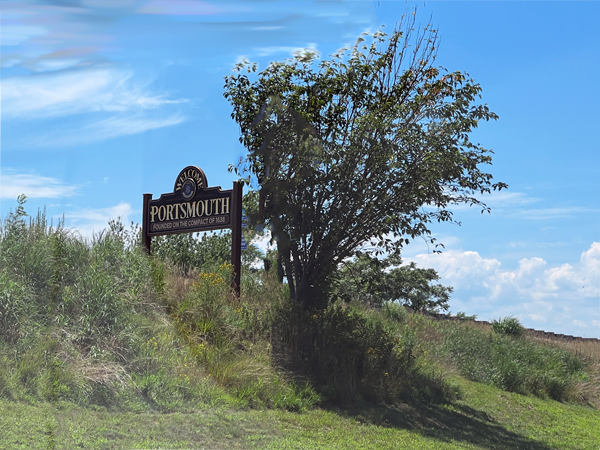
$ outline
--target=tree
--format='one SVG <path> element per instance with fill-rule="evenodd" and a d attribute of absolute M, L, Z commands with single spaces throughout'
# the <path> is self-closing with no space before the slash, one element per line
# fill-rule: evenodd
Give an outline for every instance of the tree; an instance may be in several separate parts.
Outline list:
<path fill-rule="evenodd" d="M 344 262 L 342 269 L 337 272 L 335 279 L 335 294 L 346 301 L 358 301 L 379 304 L 389 301 L 398 301 L 416 311 L 426 311 L 449 310 L 448 302 L 454 288 L 432 283 L 441 279 L 435 270 L 418 268 L 414 262 L 403 266 L 401 259 L 396 255 L 391 255 L 384 259 L 380 259 L 358 251 L 353 260 Z"/>
<path fill-rule="evenodd" d="M 322 307 L 326 305 L 333 273 L 341 262 L 369 242 L 380 251 L 398 252 L 410 237 L 425 236 L 433 242 L 428 226 L 433 221 L 454 221 L 450 206 L 464 203 L 490 210 L 477 196 L 507 186 L 503 183 L 492 183 L 492 175 L 483 171 L 480 166 L 491 163 L 491 151 L 471 142 L 468 135 L 481 121 L 498 118 L 487 106 L 475 103 L 482 88 L 462 72 L 450 72 L 435 65 L 437 32 L 428 26 L 414 34 L 414 16 L 387 36 L 383 31 L 361 35 L 351 49 L 343 49 L 318 64 L 315 51 L 305 50 L 282 62 L 274 62 L 257 75 L 257 65 L 245 61 L 237 64 L 233 75 L 225 77 L 224 95 L 233 107 L 232 117 L 241 127 L 241 140 L 249 152 L 234 169 L 249 182 L 256 177 L 262 192 L 260 220 L 270 223 L 292 296 L 307 307 Z"/>

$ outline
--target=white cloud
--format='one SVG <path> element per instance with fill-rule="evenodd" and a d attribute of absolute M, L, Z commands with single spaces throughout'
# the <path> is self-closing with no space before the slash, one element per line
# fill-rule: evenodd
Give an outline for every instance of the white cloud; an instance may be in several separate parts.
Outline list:
<path fill-rule="evenodd" d="M 15 200 L 19 195 L 24 194 L 30 198 L 54 198 L 69 197 L 75 194 L 78 188 L 75 186 L 65 184 L 56 178 L 43 176 L 35 174 L 18 173 L 9 169 L 3 169 L 0 178 L 0 198 Z"/>
<path fill-rule="evenodd" d="M 539 199 L 531 197 L 524 193 L 518 192 L 511 192 L 504 190 L 500 191 L 492 191 L 489 195 L 482 198 L 483 201 L 491 207 L 512 207 L 517 205 L 521 205 L 533 203 L 539 201 Z"/>
<path fill-rule="evenodd" d="M 27 77 L 14 77 L 3 80 L 2 107 L 3 117 L 9 119 L 44 119 L 63 116 L 77 116 L 77 121 L 71 121 L 67 126 L 64 122 L 54 127 L 52 132 L 33 134 L 20 140 L 19 145 L 24 148 L 37 147 L 73 146 L 128 135 L 141 133 L 149 130 L 176 125 L 187 119 L 181 113 L 173 110 L 174 106 L 189 102 L 184 98 L 174 99 L 162 94 L 157 95 L 149 90 L 148 82 L 134 81 L 132 72 L 107 67 L 38 74 Z"/>
<path fill-rule="evenodd" d="M 108 68 L 97 69 L 75 70 L 56 73 L 46 73 L 25 77 L 14 77 L 3 79 L 2 96 L 2 113 L 5 118 L 15 117 L 24 118 L 51 117 L 103 111 L 108 112 L 119 112 L 152 109 L 165 105 L 188 102 L 188 99 L 169 99 L 162 95 L 153 95 L 147 92 L 147 83 L 133 83 L 131 72 Z"/>
<path fill-rule="evenodd" d="M 284 53 L 290 55 L 307 50 L 313 51 L 318 53 L 316 49 L 316 43 L 309 43 L 307 47 L 278 46 L 262 47 L 253 49 L 257 52 L 257 56 L 269 56 L 280 53 Z"/>
<path fill-rule="evenodd" d="M 119 216 L 124 224 L 130 223 L 130 216 L 134 212 L 130 204 L 122 202 L 117 205 L 112 207 L 93 209 L 84 209 L 64 214 L 67 226 L 77 231 L 82 237 L 90 239 L 96 234 L 107 228 L 110 219 L 117 219 Z"/>
<path fill-rule="evenodd" d="M 262 235 L 260 235 L 252 241 L 252 244 L 257 246 L 262 252 L 266 254 L 266 252 L 274 250 L 277 247 L 269 242 L 271 242 L 271 234 L 269 231 L 265 231 Z"/>
<path fill-rule="evenodd" d="M 536 314 L 530 314 L 528 317 L 535 322 L 539 322 L 543 323 L 547 322 L 547 320 L 544 315 L 539 313 L 534 313 Z"/>
<path fill-rule="evenodd" d="M 526 326 L 535 327 L 542 323 L 551 331 L 573 334 L 584 324 L 587 328 L 600 322 L 600 242 L 593 242 L 589 249 L 583 252 L 578 262 L 549 267 L 544 259 L 537 257 L 520 259 L 517 269 L 505 271 L 497 258 L 483 258 L 478 252 L 457 250 L 449 250 L 439 254 L 420 254 L 410 258 L 405 258 L 405 263 L 415 261 L 419 267 L 430 267 L 435 269 L 441 277 L 441 283 L 455 287 L 454 297 L 461 310 L 480 315 L 484 314 L 483 320 L 514 315 L 523 320 Z M 455 307 L 453 299 L 451 306 Z"/>
<path fill-rule="evenodd" d="M 596 213 L 600 211 L 598 209 L 574 206 L 572 207 L 557 207 L 536 209 L 524 210 L 518 210 L 509 216 L 533 220 L 547 220 L 552 219 L 573 218 L 578 215 L 584 213 Z"/>
<path fill-rule="evenodd" d="M 128 115 L 116 116 L 86 125 L 76 130 L 64 130 L 56 131 L 40 136 L 24 139 L 22 143 L 24 147 L 63 147 L 80 145 L 127 135 L 138 134 L 146 131 L 176 125 L 186 120 L 182 115 L 173 115 L 162 118 L 153 118 L 138 114 L 136 115 Z"/>
<path fill-rule="evenodd" d="M 489 194 L 479 195 L 475 195 L 476 198 L 484 203 L 491 208 L 492 214 L 511 218 L 530 220 L 549 220 L 556 219 L 573 218 L 581 214 L 590 213 L 599 213 L 600 209 L 577 206 L 538 208 L 527 209 L 525 206 L 542 201 L 542 199 L 528 196 L 526 193 L 501 190 L 503 191 L 493 191 Z M 471 211 L 478 212 L 481 210 L 476 206 L 472 206 L 462 203 L 451 207 L 454 212 Z M 437 209 L 430 206 L 427 209 Z"/>

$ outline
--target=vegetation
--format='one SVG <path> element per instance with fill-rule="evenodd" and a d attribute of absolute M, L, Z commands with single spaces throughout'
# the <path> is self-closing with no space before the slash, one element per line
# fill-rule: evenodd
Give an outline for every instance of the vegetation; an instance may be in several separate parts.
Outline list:
<path fill-rule="evenodd" d="M 562 401 L 580 401 L 583 393 L 577 390 L 578 383 L 589 379 L 584 369 L 586 363 L 566 350 L 555 347 L 542 346 L 528 340 L 515 338 L 503 333 L 495 333 L 487 334 L 472 328 L 461 326 L 444 329 L 444 340 L 440 352 L 448 357 L 463 376 L 471 380 L 492 385 L 508 391 L 534 395 L 544 398 L 551 398 Z"/>
<path fill-rule="evenodd" d="M 236 73 L 225 78 L 225 96 L 233 107 L 232 117 L 240 125 L 242 141 L 249 153 L 235 170 L 250 182 L 254 175 L 262 191 L 261 209 L 255 219 L 269 224 L 277 241 L 278 254 L 285 272 L 291 296 L 309 308 L 326 308 L 337 266 L 367 244 L 373 244 L 379 251 L 396 252 L 411 238 L 430 235 L 428 224 L 432 221 L 453 221 L 451 206 L 459 204 L 477 205 L 487 210 L 479 195 L 507 186 L 503 183 L 492 183 L 492 175 L 483 171 L 481 165 L 491 164 L 491 151 L 470 141 L 469 134 L 480 122 L 498 118 L 486 105 L 476 104 L 482 88 L 462 72 L 449 72 L 434 65 L 438 33 L 429 26 L 413 35 L 414 15 L 412 19 L 388 35 L 381 31 L 361 36 L 350 50 L 343 49 L 317 64 L 317 54 L 309 50 L 297 53 L 293 59 L 273 63 L 256 75 L 257 66 L 248 62 L 237 64 Z"/>
<path fill-rule="evenodd" d="M 458 383 L 464 398 L 447 405 L 403 405 L 396 407 L 365 405 L 360 408 L 341 410 L 314 409 L 300 414 L 281 410 L 233 409 L 225 407 L 198 408 L 188 413 L 153 414 L 94 410 L 71 405 L 42 403 L 29 405 L 0 400 L 0 426 L 2 430 L 0 448 L 19 450 L 74 449 L 154 449 L 163 448 L 192 449 L 206 448 L 249 449 L 390 449 L 447 450 L 468 449 L 587 450 L 596 448 L 600 438 L 600 411 L 581 406 L 537 399 L 503 391 L 496 388 L 460 379 Z"/>
<path fill-rule="evenodd" d="M 43 212 L 28 218 L 22 197 L 18 207 L 0 226 L 0 426 L 0 448 L 155 448 L 161 446 L 251 448 L 397 448 L 399 442 L 413 448 L 587 448 L 600 437 L 592 424 L 600 418 L 588 405 L 600 406 L 600 370 L 591 353 L 585 358 L 551 345 L 542 345 L 528 338 L 478 330 L 467 323 L 438 321 L 409 311 L 396 302 L 385 301 L 380 308 L 368 308 L 364 302 L 335 302 L 320 311 L 308 312 L 292 300 L 273 272 L 245 270 L 241 298 L 231 297 L 227 283 L 230 267 L 216 258 L 201 268 L 190 267 L 186 273 L 166 257 L 150 258 L 134 244 L 137 227 L 127 230 L 117 221 L 89 243 L 66 229 L 61 222 L 49 225 Z M 560 399 L 570 406 L 541 400 L 535 397 Z M 221 240 L 204 239 L 203 248 Z M 218 254 L 215 249 L 202 248 L 203 254 Z M 488 386 L 467 381 L 462 376 Z"/>
<path fill-rule="evenodd" d="M 434 269 L 425 269 L 417 268 L 414 262 L 407 265 L 402 265 L 402 260 L 396 255 L 391 255 L 385 258 L 377 258 L 362 252 L 357 252 L 354 259 L 343 263 L 342 268 L 334 276 L 335 281 L 334 295 L 348 302 L 356 301 L 379 305 L 385 302 L 398 301 L 416 311 L 436 311 L 440 309 L 445 310 L 449 308 L 448 302 L 453 289 L 439 284 L 431 284 L 441 278 Z"/>
<path fill-rule="evenodd" d="M 508 317 L 498 320 L 492 320 L 492 327 L 494 332 L 514 337 L 519 337 L 523 335 L 525 330 L 517 318 L 513 317 Z"/>

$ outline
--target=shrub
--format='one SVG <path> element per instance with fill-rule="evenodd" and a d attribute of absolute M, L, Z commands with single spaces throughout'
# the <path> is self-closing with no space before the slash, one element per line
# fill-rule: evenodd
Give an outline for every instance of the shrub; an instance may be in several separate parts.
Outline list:
<path fill-rule="evenodd" d="M 394 402 L 400 399 L 422 398 L 443 401 L 449 393 L 442 378 L 436 373 L 420 371 L 423 351 L 415 334 L 407 325 L 402 326 L 396 321 L 391 321 L 377 311 L 367 311 L 358 306 L 335 303 L 323 310 L 305 311 L 295 305 L 291 305 L 284 309 L 278 322 L 297 366 L 310 375 L 329 400 L 347 402 L 359 397 L 374 401 Z M 392 317 L 401 310 L 391 307 Z"/>
<path fill-rule="evenodd" d="M 513 317 L 507 317 L 497 320 L 492 320 L 492 328 L 494 332 L 505 335 L 515 337 L 521 337 L 524 333 L 525 329 L 517 318 Z"/>

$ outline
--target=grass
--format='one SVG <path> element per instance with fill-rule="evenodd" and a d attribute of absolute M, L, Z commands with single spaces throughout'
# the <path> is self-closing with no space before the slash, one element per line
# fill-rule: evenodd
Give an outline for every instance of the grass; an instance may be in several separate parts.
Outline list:
<path fill-rule="evenodd" d="M 369 404 L 347 409 L 313 409 L 300 413 L 278 410 L 232 409 L 228 407 L 203 407 L 187 413 L 152 413 L 112 412 L 59 403 L 54 405 L 46 403 L 28 405 L 0 400 L 0 429 L 2 433 L 0 449 L 47 449 L 53 441 L 54 448 L 67 449 L 81 448 L 92 449 L 172 448 L 187 449 L 211 448 L 268 449 L 393 449 L 400 448 L 423 449 L 476 449 L 585 450 L 597 448 L 600 441 L 600 411 L 577 405 L 567 404 L 509 393 L 496 388 L 456 378 L 463 392 L 463 399 L 446 405 L 406 404 L 392 408 Z"/>
<path fill-rule="evenodd" d="M 136 246 L 137 228 L 128 231 L 118 222 L 111 222 L 109 229 L 87 242 L 57 224 L 49 226 L 42 212 L 28 220 L 22 202 L 0 227 L 0 448 L 77 448 L 106 449 L 129 448 L 313 448 L 534 449 L 596 449 L 600 441 L 600 407 L 600 365 L 594 345 L 575 348 L 576 342 L 550 342 L 525 333 L 505 333 L 519 327 L 513 320 L 494 332 L 491 327 L 471 322 L 440 321 L 410 313 L 396 304 L 387 304 L 379 311 L 360 304 L 336 304 L 323 311 L 297 312 L 273 272 L 253 271 L 245 264 L 241 299 L 231 295 L 228 286 L 230 267 L 221 261 L 225 237 L 208 237 L 195 244 L 193 257 L 171 258 L 169 252 L 182 251 L 187 241 L 164 239 L 161 257 L 149 258 Z M 192 269 L 195 259 L 204 261 L 202 270 Z"/>

